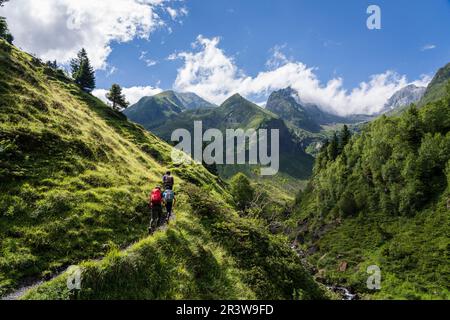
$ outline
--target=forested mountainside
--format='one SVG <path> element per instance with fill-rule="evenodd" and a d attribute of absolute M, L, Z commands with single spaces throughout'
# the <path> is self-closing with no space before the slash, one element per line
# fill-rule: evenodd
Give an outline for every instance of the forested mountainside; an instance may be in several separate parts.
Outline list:
<path fill-rule="evenodd" d="M 313 177 L 306 190 L 298 196 L 296 213 L 291 220 L 292 236 L 301 249 L 308 253 L 308 259 L 316 268 L 317 276 L 333 283 L 344 284 L 372 298 L 429 299 L 448 299 L 450 278 L 449 256 L 450 170 L 450 83 L 445 94 L 440 100 L 429 103 L 419 110 L 413 106 L 398 117 L 382 117 L 366 126 L 362 133 L 354 135 L 349 141 L 335 141 L 324 146 L 316 161 Z M 378 265 L 382 273 L 382 290 L 372 292 L 366 288 L 367 268 L 371 265 Z"/>
<path fill-rule="evenodd" d="M 274 114 L 252 103 L 241 96 L 237 93 L 225 101 L 220 107 L 212 108 L 199 108 L 178 113 L 170 112 L 171 108 L 167 108 L 159 96 L 155 96 L 152 101 L 160 101 L 156 103 L 148 104 L 144 107 L 137 105 L 131 107 L 133 111 L 126 111 L 125 113 L 133 116 L 133 120 L 142 125 L 166 141 L 170 143 L 172 132 L 180 128 L 188 130 L 194 136 L 194 121 L 202 121 L 203 131 L 213 128 L 221 130 L 225 136 L 226 129 L 256 129 L 278 129 L 280 133 L 280 172 L 285 177 L 304 180 L 309 178 L 314 160 L 311 156 L 305 153 L 295 137 L 283 121 Z M 221 177 L 229 178 L 238 172 L 244 172 L 249 175 L 255 177 L 259 171 L 257 166 L 243 165 L 227 165 L 217 165 L 217 169 Z M 157 114 L 159 110 L 164 110 L 170 114 L 169 118 L 163 117 L 162 122 L 148 121 L 151 114 Z M 140 110 L 139 115 L 135 114 L 136 110 Z M 165 98 L 171 92 L 164 94 Z"/>
<path fill-rule="evenodd" d="M 60 71 L 0 40 L 0 297 L 32 280 L 48 280 L 71 265 L 79 263 L 83 271 L 82 291 L 77 294 L 80 299 L 260 299 L 320 299 L 328 297 L 326 291 L 316 283 L 287 244 L 286 237 L 270 235 L 263 220 L 239 215 L 227 185 L 200 165 L 176 165 L 171 162 L 172 147 L 81 89 Z M 147 231 L 149 222 L 148 193 L 160 182 L 162 174 L 169 168 L 175 176 L 178 199 L 175 221 L 168 227 L 149 237 Z M 60 276 L 33 289 L 24 298 L 51 299 L 66 299 L 74 297 L 65 283 L 69 274 L 64 271 Z"/>

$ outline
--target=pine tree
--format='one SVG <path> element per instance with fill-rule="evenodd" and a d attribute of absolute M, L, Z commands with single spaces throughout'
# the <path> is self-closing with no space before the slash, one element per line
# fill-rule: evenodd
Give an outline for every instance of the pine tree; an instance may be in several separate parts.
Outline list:
<path fill-rule="evenodd" d="M 254 197 L 255 191 L 248 178 L 243 173 L 239 173 L 233 177 L 230 182 L 231 192 L 232 195 L 236 204 L 237 209 L 242 211 L 246 211 L 249 207 Z"/>
<path fill-rule="evenodd" d="M 421 141 L 423 134 L 423 130 L 421 121 L 417 107 L 414 104 L 405 112 L 401 122 L 403 132 L 404 139 L 409 142 L 411 146 L 418 147 Z"/>
<path fill-rule="evenodd" d="M 56 60 L 52 61 L 47 61 L 46 64 L 48 67 L 53 69 L 56 70 L 58 69 L 58 64 Z"/>
<path fill-rule="evenodd" d="M 70 62 L 70 64 L 72 72 L 72 77 L 75 78 L 80 68 L 80 66 L 83 60 L 88 58 L 86 50 L 83 47 L 77 54 L 77 58 L 72 59 Z"/>
<path fill-rule="evenodd" d="M 337 134 L 335 133 L 332 140 L 331 141 L 328 146 L 328 158 L 332 161 L 333 161 L 338 157 L 339 153 L 339 140 Z"/>
<path fill-rule="evenodd" d="M 0 36 L 1 38 L 5 38 L 5 36 L 8 31 L 8 27 L 6 21 L 7 20 L 3 17 L 0 17 Z"/>
<path fill-rule="evenodd" d="M 125 95 L 122 94 L 122 88 L 117 84 L 113 84 L 109 92 L 109 93 L 106 94 L 106 98 L 113 103 L 112 104 L 113 109 L 120 111 L 120 109 L 124 109 L 128 107 L 130 103 L 126 101 Z"/>
<path fill-rule="evenodd" d="M 75 59 L 72 59 L 70 63 L 72 71 L 72 77 L 77 84 L 85 91 L 90 93 L 95 87 L 95 74 L 94 70 L 91 65 L 85 49 L 83 47 L 80 51 Z"/>
<path fill-rule="evenodd" d="M 84 91 L 88 92 L 92 92 L 96 85 L 95 82 L 95 73 L 93 69 L 88 60 L 84 60 L 81 64 L 80 67 L 76 81 Z"/>
<path fill-rule="evenodd" d="M 313 172 L 314 176 L 318 174 L 322 169 L 326 168 L 326 166 L 329 160 L 328 157 L 328 151 L 329 141 L 328 139 L 323 142 L 323 143 L 317 156 L 314 167 Z"/>
<path fill-rule="evenodd" d="M 351 133 L 347 125 L 344 125 L 340 135 L 340 139 L 339 152 L 342 153 L 345 147 L 349 142 L 351 138 Z"/>

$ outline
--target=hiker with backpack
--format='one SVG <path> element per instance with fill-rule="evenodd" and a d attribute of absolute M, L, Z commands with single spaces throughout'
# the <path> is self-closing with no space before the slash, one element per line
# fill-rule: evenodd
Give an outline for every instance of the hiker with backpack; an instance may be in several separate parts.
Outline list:
<path fill-rule="evenodd" d="M 170 171 L 167 171 L 165 175 L 163 177 L 163 185 L 165 190 L 169 189 L 172 190 L 173 190 L 174 184 L 174 177 L 172 176 Z"/>
<path fill-rule="evenodd" d="M 175 195 L 174 191 L 170 188 L 168 188 L 164 191 L 163 196 L 164 202 L 166 209 L 167 213 L 167 217 L 166 218 L 168 224 L 169 222 L 173 212 L 173 207 L 175 203 Z"/>
<path fill-rule="evenodd" d="M 150 195 L 149 204 L 151 211 L 151 218 L 150 222 L 149 233 L 152 233 L 154 229 L 158 227 L 163 223 L 164 223 L 163 214 L 162 203 L 163 205 L 163 197 L 162 193 L 161 188 L 162 187 L 158 186 L 154 189 L 153 189 Z"/>

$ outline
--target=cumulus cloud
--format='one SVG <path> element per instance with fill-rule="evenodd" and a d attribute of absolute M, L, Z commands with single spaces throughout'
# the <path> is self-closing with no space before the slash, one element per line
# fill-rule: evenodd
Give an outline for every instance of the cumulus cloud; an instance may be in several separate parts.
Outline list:
<path fill-rule="evenodd" d="M 320 81 L 315 73 L 316 69 L 307 66 L 301 62 L 289 60 L 281 51 L 283 47 L 275 47 L 272 58 L 268 62 L 269 70 L 263 71 L 253 77 L 246 75 L 236 64 L 233 58 L 226 55 L 224 51 L 219 47 L 220 38 L 206 38 L 200 35 L 194 44 L 192 52 L 183 52 L 172 55 L 171 59 L 177 58 L 185 62 L 179 70 L 174 85 L 176 90 L 193 92 L 215 103 L 219 104 L 235 92 L 256 99 L 266 96 L 273 91 L 290 86 L 298 91 L 303 102 L 316 104 L 328 111 L 340 115 L 357 114 L 372 114 L 380 111 L 391 96 L 397 91 L 411 83 L 425 85 L 430 79 L 425 77 L 410 83 L 406 77 L 389 70 L 379 74 L 373 75 L 365 82 L 350 90 L 345 89 L 343 79 L 338 77 L 330 80 L 325 84 Z"/>
<path fill-rule="evenodd" d="M 125 96 L 127 100 L 130 104 L 134 104 L 138 102 L 142 98 L 148 96 L 152 96 L 160 93 L 164 90 L 150 86 L 134 86 L 136 87 L 123 88 L 122 91 Z M 92 94 L 106 103 L 108 103 L 106 96 L 108 90 L 104 89 L 95 89 Z"/>
<path fill-rule="evenodd" d="M 2 15 L 6 16 L 11 30 L 15 37 L 15 43 L 25 50 L 33 53 L 45 60 L 57 60 L 61 63 L 67 63 L 74 57 L 79 49 L 85 47 L 95 69 L 106 69 L 106 59 L 112 51 L 111 46 L 112 42 L 127 42 L 137 38 L 147 39 L 154 30 L 165 25 L 158 12 L 162 11 L 170 0 L 116 0 L 112 1 L 106 0 L 22 0 L 8 2 L 3 9 Z M 177 12 L 182 9 L 171 9 Z"/>

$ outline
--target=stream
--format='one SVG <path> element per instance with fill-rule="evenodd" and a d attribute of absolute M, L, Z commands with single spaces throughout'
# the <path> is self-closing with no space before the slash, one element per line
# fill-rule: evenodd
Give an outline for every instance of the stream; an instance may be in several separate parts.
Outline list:
<path fill-rule="evenodd" d="M 351 301 L 358 300 L 358 296 L 356 294 L 352 294 L 350 290 L 347 288 L 340 286 L 327 286 L 327 288 L 335 293 L 339 294 L 342 298 L 342 300 L 347 301 Z"/>
<path fill-rule="evenodd" d="M 330 285 L 326 285 L 327 288 L 331 291 L 341 296 L 343 301 L 350 301 L 359 300 L 359 298 L 357 294 L 353 294 L 350 289 L 347 288 L 342 286 Z M 300 259 L 304 259 L 305 258 L 305 254 L 300 250 L 299 249 L 296 244 L 292 243 L 290 247 L 297 255 Z"/>

